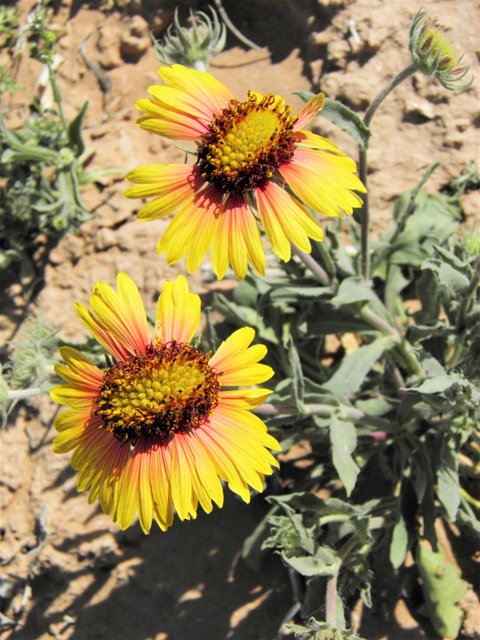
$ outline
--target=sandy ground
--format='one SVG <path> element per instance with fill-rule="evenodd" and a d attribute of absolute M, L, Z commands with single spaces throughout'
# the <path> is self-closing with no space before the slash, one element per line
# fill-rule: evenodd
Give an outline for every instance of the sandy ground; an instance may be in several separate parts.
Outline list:
<path fill-rule="evenodd" d="M 155 528 L 146 538 L 137 523 L 124 533 L 75 489 L 76 474 L 69 466 L 70 455 L 52 454 L 54 405 L 45 397 L 36 411 L 22 408 L 2 435 L 0 556 L 13 589 L 2 610 L 9 616 L 22 612 L 19 625 L 0 632 L 0 640 L 97 640 L 175 640 L 194 637 L 200 640 L 272 640 L 293 600 L 286 571 L 277 557 L 269 556 L 258 574 L 238 559 L 242 542 L 267 510 L 261 496 L 247 506 L 228 494 L 225 507 L 186 523 L 176 522 L 166 534 Z M 160 35 L 172 18 L 172 6 L 166 2 L 84 3 L 70 0 L 56 3 L 55 23 L 65 28 L 56 48 L 63 58 L 58 74 L 68 120 L 74 117 L 88 95 L 90 103 L 86 119 L 86 140 L 96 149 L 88 169 L 120 167 L 120 174 L 83 189 L 84 202 L 97 214 L 76 236 L 66 236 L 50 255 L 37 301 L 50 323 L 69 339 L 82 339 L 83 331 L 72 306 L 75 300 L 86 304 L 94 282 L 100 279 L 114 286 L 118 271 L 126 271 L 138 284 L 148 310 L 153 312 L 163 282 L 187 271 L 184 261 L 168 267 L 163 256 L 156 256 L 156 245 L 169 220 L 139 224 L 134 218 L 141 204 L 123 198 L 125 172 L 141 164 L 183 161 L 183 154 L 169 142 L 135 128 L 135 100 L 147 97 L 147 87 L 159 81 L 156 60 L 147 34 L 151 27 Z M 271 57 L 246 49 L 231 35 L 225 51 L 213 60 L 210 71 L 241 100 L 248 89 L 284 95 L 295 111 L 302 107 L 299 97 L 287 95 L 294 90 L 322 91 L 361 113 L 386 82 L 409 63 L 408 26 L 420 5 L 410 0 L 247 0 L 241 3 L 224 0 L 230 17 L 246 36 L 271 51 Z M 390 225 L 393 201 L 405 189 L 414 186 L 435 159 L 443 163 L 427 185 L 432 192 L 447 184 L 471 159 L 479 160 L 479 43 L 480 11 L 475 1 L 423 1 L 423 6 L 436 12 L 472 65 L 477 78 L 470 89 L 456 96 L 424 77 L 413 77 L 385 101 L 372 125 L 369 180 L 373 233 L 377 235 Z M 359 609 L 360 633 L 370 640 L 413 640 L 436 637 L 425 618 L 399 601 L 391 612 L 380 605 L 371 613 Z M 7 281 L 0 318 L 0 344 L 11 338 L 25 309 L 26 297 L 21 285 Z M 311 129 L 334 140 L 346 154 L 356 157 L 355 145 L 348 136 L 318 116 Z M 88 33 L 87 55 L 104 68 L 113 89 L 104 97 L 95 76 L 79 56 L 79 46 Z M 462 200 L 468 228 L 480 217 L 480 192 L 472 191 Z M 42 68 L 38 63 L 24 59 L 18 79 L 31 91 Z M 189 278 L 191 289 L 208 301 L 212 290 L 230 285 L 204 283 L 201 269 Z M 18 93 L 6 122 L 13 127 L 25 117 L 26 94 Z M 17 3 L 25 17 L 33 3 L 23 0 Z M 348 25 L 353 20 L 360 42 L 356 43 Z M 205 8 L 199 1 L 190 6 Z"/>

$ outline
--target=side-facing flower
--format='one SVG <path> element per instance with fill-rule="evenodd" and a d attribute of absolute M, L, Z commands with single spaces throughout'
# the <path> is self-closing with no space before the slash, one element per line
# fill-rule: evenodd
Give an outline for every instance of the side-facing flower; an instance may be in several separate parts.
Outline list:
<path fill-rule="evenodd" d="M 215 355 L 205 354 L 190 343 L 200 320 L 200 297 L 189 292 L 187 280 L 181 275 L 173 282 L 167 281 L 158 300 L 156 327 L 150 340 L 144 307 L 136 285 L 127 275 L 119 274 L 117 293 L 105 283 L 97 282 L 90 300 L 93 313 L 81 304 L 76 305 L 79 318 L 96 339 L 113 356 L 113 363 L 103 372 L 76 349 L 65 347 L 60 350 L 66 365 L 56 365 L 56 372 L 67 382 L 51 390 L 52 400 L 71 407 L 56 418 L 55 426 L 59 433 L 54 440 L 54 452 L 63 453 L 74 450 L 70 464 L 78 471 L 77 490 L 82 491 L 90 486 L 89 504 L 99 498 L 103 510 L 124 529 L 130 525 L 137 511 L 143 531 L 148 534 L 154 518 L 164 531 L 172 524 L 175 509 L 180 519 L 196 518 L 198 502 L 208 514 L 212 509 L 212 501 L 221 507 L 223 503 L 223 490 L 219 477 L 247 503 L 250 499 L 250 486 L 262 492 L 264 479 L 278 463 L 267 449 L 280 450 L 278 442 L 268 434 L 264 423 L 250 411 L 264 402 L 270 392 L 266 389 L 232 389 L 227 387 L 261 384 L 273 375 L 272 368 L 258 363 L 266 355 L 266 347 L 259 345 L 249 346 L 256 334 L 252 328 L 239 329 L 221 344 Z"/>
<path fill-rule="evenodd" d="M 166 253 L 167 263 L 172 264 L 187 254 L 187 267 L 190 273 L 198 268 L 209 246 L 213 268 L 218 277 L 222 279 L 230 263 L 238 279 L 245 277 L 249 261 L 259 274 L 265 275 L 265 256 L 257 220 L 261 222 L 275 253 L 286 262 L 291 258 L 291 242 L 304 252 L 311 252 L 310 238 L 323 241 L 322 230 L 304 205 L 330 217 L 353 213 L 352 208 L 361 206 L 362 200 L 353 190 L 366 191 L 355 173 L 356 165 L 329 140 L 302 129 L 324 105 L 323 93 L 312 97 L 295 117 L 291 115 L 291 109 L 280 96 L 249 91 L 247 99 L 242 102 L 235 99 L 226 87 L 209 74 L 174 65 L 170 68 L 160 68 L 159 73 L 167 84 L 148 88 L 152 98 L 140 100 L 135 104 L 144 114 L 136 123 L 142 128 L 168 138 L 190 140 L 196 143 L 196 163 L 192 165 L 157 164 L 138 167 L 127 174 L 126 179 L 137 184 L 124 192 L 127 198 L 155 198 L 140 209 L 138 220 L 148 221 L 177 212 L 158 245 L 158 253 Z"/>
<path fill-rule="evenodd" d="M 463 55 L 459 58 L 454 46 L 445 33 L 445 27 L 439 24 L 436 17 L 432 17 L 429 11 L 420 10 L 412 21 L 409 32 L 409 48 L 413 63 L 417 65 L 419 71 L 428 76 L 436 78 L 445 89 L 453 91 L 461 91 L 470 87 L 473 81 L 473 77 L 466 83 L 458 84 L 460 80 L 464 78 L 470 69 L 470 65 L 462 64 Z"/>

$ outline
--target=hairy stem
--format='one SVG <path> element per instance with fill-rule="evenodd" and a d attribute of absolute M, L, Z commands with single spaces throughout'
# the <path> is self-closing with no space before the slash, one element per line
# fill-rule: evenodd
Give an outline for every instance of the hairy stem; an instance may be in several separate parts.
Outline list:
<path fill-rule="evenodd" d="M 397 430 L 394 424 L 389 420 L 367 414 L 355 408 L 344 405 L 335 406 L 324 404 L 304 404 L 305 415 L 311 415 L 313 414 L 328 417 L 334 413 L 338 413 L 346 419 L 371 425 L 380 428 L 384 431 L 390 433 Z M 294 407 L 290 405 L 274 405 L 269 403 L 265 403 L 255 409 L 255 412 L 264 415 L 299 415 L 298 410 Z"/>
<path fill-rule="evenodd" d="M 31 388 L 29 389 L 8 390 L 7 395 L 7 400 L 19 400 L 31 397 L 38 396 L 42 393 L 40 388 Z"/>
<path fill-rule="evenodd" d="M 291 245 L 292 251 L 304 264 L 315 276 L 321 283 L 327 286 L 331 283 L 328 275 L 324 269 L 317 263 L 311 255 L 306 253 L 302 251 L 292 243 Z"/>
<path fill-rule="evenodd" d="M 360 149 L 359 160 L 359 176 L 367 191 L 363 196 L 363 204 L 361 212 L 361 240 L 362 262 L 362 273 L 366 281 L 370 279 L 369 227 L 369 204 L 367 180 L 368 168 L 367 153 L 367 149 Z M 402 82 L 412 75 L 417 71 L 417 65 L 412 63 L 395 77 L 382 89 L 369 106 L 364 117 L 364 123 L 368 128 L 377 109 L 390 92 L 398 86 Z"/>

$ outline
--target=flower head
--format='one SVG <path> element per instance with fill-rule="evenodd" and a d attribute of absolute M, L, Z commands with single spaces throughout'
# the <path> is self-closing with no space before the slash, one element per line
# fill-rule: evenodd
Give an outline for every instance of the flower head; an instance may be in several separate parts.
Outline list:
<path fill-rule="evenodd" d="M 413 62 L 418 66 L 418 70 L 428 76 L 436 78 L 444 88 L 453 91 L 460 91 L 469 87 L 473 81 L 473 76 L 469 82 L 462 84 L 457 84 L 468 73 L 470 65 L 460 64 L 464 55 L 459 58 L 453 45 L 445 34 L 445 27 L 437 23 L 437 17 L 430 17 L 430 12 L 420 10 L 412 21 L 409 32 L 410 41 L 409 46 Z"/>
<path fill-rule="evenodd" d="M 262 492 L 264 479 L 278 463 L 267 449 L 280 450 L 277 441 L 269 435 L 263 422 L 249 411 L 264 402 L 270 391 L 266 389 L 227 389 L 223 387 L 254 385 L 264 382 L 273 375 L 272 368 L 258 363 L 267 352 L 263 345 L 249 346 L 254 337 L 254 329 L 246 328 L 236 331 L 220 346 L 215 355 L 205 354 L 190 343 L 200 320 L 200 297 L 189 292 L 186 279 L 182 276 L 166 283 L 158 301 L 156 325 L 150 340 L 144 307 L 137 288 L 127 275 L 119 274 L 117 295 L 106 283 L 97 282 L 90 300 L 93 313 L 79 303 L 76 307 L 80 320 L 115 361 L 103 372 L 76 349 L 65 347 L 60 350 L 66 365 L 56 365 L 56 372 L 67 382 L 50 390 L 53 401 L 72 407 L 57 417 L 55 427 L 59 432 L 54 441 L 54 451 L 61 454 L 75 449 L 70 463 L 78 471 L 77 490 L 82 491 L 91 485 L 89 503 L 99 498 L 104 511 L 125 530 L 138 512 L 142 529 L 148 534 L 154 518 L 164 531 L 173 523 L 173 506 L 181 519 L 196 518 L 198 502 L 208 514 L 212 509 L 212 499 L 220 508 L 223 503 L 222 479 L 247 502 L 251 499 L 249 485 Z"/>
<path fill-rule="evenodd" d="M 250 90 L 245 101 L 236 100 L 226 87 L 209 74 L 175 65 L 158 71 L 168 85 L 150 87 L 151 99 L 138 100 L 136 107 L 145 114 L 136 122 L 140 127 L 169 138 L 191 140 L 196 143 L 196 163 L 192 165 L 155 164 L 136 168 L 127 174 L 126 179 L 137 184 L 124 192 L 127 198 L 156 197 L 140 209 L 138 220 L 153 220 L 177 211 L 158 246 L 158 253 L 166 252 L 168 265 L 187 255 L 187 267 L 190 273 L 198 268 L 209 246 L 214 272 L 222 279 L 230 263 L 238 279 L 245 277 L 249 261 L 258 273 L 265 275 L 265 256 L 257 220 L 261 222 L 276 254 L 287 262 L 291 256 L 291 242 L 306 253 L 311 251 L 310 238 L 323 241 L 323 232 L 304 205 L 329 216 L 341 215 L 340 209 L 349 214 L 363 203 L 353 190 L 366 191 L 356 174 L 356 164 L 339 151 L 329 140 L 302 129 L 324 105 L 323 93 L 312 97 L 295 117 L 283 98 L 271 94 L 261 95 Z"/>

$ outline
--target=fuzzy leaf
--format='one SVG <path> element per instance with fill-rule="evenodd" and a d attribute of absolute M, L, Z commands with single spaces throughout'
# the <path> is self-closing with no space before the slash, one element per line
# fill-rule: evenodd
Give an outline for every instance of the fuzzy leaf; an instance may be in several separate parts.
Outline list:
<path fill-rule="evenodd" d="M 324 384 L 324 388 L 333 390 L 348 397 L 357 391 L 361 386 L 369 372 L 385 351 L 392 347 L 395 343 L 393 339 L 387 335 L 379 338 L 370 344 L 361 347 L 344 358 L 332 377 Z"/>
<path fill-rule="evenodd" d="M 440 459 L 441 460 L 437 475 L 438 481 L 438 496 L 447 511 L 448 516 L 451 521 L 455 522 L 459 506 L 461 501 L 459 480 L 458 473 L 458 460 L 454 440 L 450 438 L 450 441 L 444 440 L 442 444 Z"/>
<path fill-rule="evenodd" d="M 70 123 L 68 127 L 69 146 L 73 149 L 75 149 L 75 156 L 77 157 L 81 156 L 85 149 L 85 142 L 83 136 L 83 122 L 89 103 L 87 99 L 75 117 Z"/>
<path fill-rule="evenodd" d="M 338 571 L 338 566 L 334 564 L 335 558 L 334 552 L 329 547 L 319 547 L 315 555 L 304 556 L 300 557 L 287 557 L 283 551 L 282 556 L 285 563 L 289 565 L 299 573 L 304 576 L 328 576 L 335 575 Z"/>
<path fill-rule="evenodd" d="M 447 263 L 436 259 L 428 259 L 422 263 L 422 269 L 429 269 L 435 272 L 438 278 L 440 284 L 444 286 L 448 291 L 458 295 L 465 296 L 469 286 L 469 279 L 459 271 Z"/>
<path fill-rule="evenodd" d="M 342 281 L 337 294 L 331 301 L 331 303 L 337 306 L 362 302 L 369 302 L 367 301 L 378 302 L 377 298 L 370 285 L 361 277 L 350 277 Z"/>
<path fill-rule="evenodd" d="M 408 532 L 405 520 L 401 514 L 400 514 L 393 530 L 392 539 L 390 549 L 390 560 L 395 570 L 402 565 L 406 556 L 408 548 Z"/>
<path fill-rule="evenodd" d="M 453 373 L 449 375 L 439 376 L 426 380 L 421 386 L 414 389 L 410 389 L 410 391 L 414 391 L 426 394 L 435 394 L 444 392 L 455 384 L 463 384 L 464 378 L 459 374 Z"/>
<path fill-rule="evenodd" d="M 333 463 L 346 490 L 347 496 L 350 495 L 355 485 L 358 474 L 360 470 L 350 454 L 355 450 L 357 440 L 355 427 L 353 423 L 342 420 L 334 413 L 332 416 L 330 424 L 330 438 L 332 446 L 332 453 Z"/>

